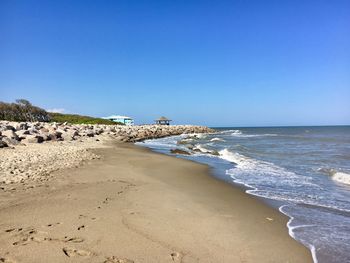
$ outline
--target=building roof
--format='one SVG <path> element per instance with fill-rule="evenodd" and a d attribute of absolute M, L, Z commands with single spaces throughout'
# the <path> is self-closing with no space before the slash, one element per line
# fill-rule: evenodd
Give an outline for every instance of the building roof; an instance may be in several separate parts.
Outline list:
<path fill-rule="evenodd" d="M 133 119 L 131 117 L 119 115 L 110 115 L 112 116 L 104 117 L 102 118 L 104 119 Z"/>
<path fill-rule="evenodd" d="M 155 121 L 171 121 L 171 120 L 163 116 L 158 119 Z"/>

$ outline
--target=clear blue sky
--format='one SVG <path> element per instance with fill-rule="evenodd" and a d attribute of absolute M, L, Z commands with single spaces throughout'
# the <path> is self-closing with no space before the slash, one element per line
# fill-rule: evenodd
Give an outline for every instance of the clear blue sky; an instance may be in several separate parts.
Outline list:
<path fill-rule="evenodd" d="M 0 100 L 10 102 L 18 98 L 25 98 L 46 109 L 59 108 L 68 112 L 99 116 L 118 114 L 129 115 L 135 118 L 137 123 L 146 123 L 161 115 L 171 118 L 177 123 L 190 123 L 217 126 L 316 125 L 321 124 L 350 124 L 350 0 L 306 0 L 184 1 L 165 0 L 153 1 L 37 1 L 0 0 Z"/>

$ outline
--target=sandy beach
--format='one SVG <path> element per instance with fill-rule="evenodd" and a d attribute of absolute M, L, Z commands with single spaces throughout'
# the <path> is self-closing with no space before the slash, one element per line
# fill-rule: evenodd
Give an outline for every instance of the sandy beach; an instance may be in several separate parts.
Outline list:
<path fill-rule="evenodd" d="M 286 225 L 288 218 L 239 189 L 212 177 L 207 166 L 169 156 L 154 153 L 147 149 L 126 143 L 109 142 L 110 147 L 92 149 L 88 151 L 100 157 L 86 160 L 82 166 L 63 169 L 52 173 L 49 180 L 33 183 L 36 187 L 29 188 L 20 184 L 12 184 L 12 190 L 0 191 L 0 254 L 1 262 L 312 262 L 310 251 L 290 237 Z"/>

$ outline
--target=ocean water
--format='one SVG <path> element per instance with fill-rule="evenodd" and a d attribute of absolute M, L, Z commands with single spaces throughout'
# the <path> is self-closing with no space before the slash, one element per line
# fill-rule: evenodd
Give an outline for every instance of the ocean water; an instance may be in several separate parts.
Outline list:
<path fill-rule="evenodd" d="M 262 128 L 217 128 L 217 132 L 213 134 L 184 135 L 146 141 L 138 144 L 145 146 L 162 153 L 170 154 L 170 150 L 176 148 L 191 152 L 191 156 L 179 155 L 179 157 L 193 160 L 210 165 L 218 176 L 227 181 L 243 186 L 248 194 L 258 196 L 266 200 L 290 218 L 288 224 L 289 234 L 311 250 L 315 262 L 325 263 L 340 262 L 350 262 L 350 126 L 334 126 L 332 127 L 284 127 Z"/>

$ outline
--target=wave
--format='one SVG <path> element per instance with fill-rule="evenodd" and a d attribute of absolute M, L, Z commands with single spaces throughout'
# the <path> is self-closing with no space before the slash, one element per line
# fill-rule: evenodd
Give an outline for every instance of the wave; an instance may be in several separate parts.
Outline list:
<path fill-rule="evenodd" d="M 209 155 L 214 156 L 212 155 L 216 156 L 220 154 L 215 150 L 211 150 L 204 147 L 200 144 L 198 144 L 194 146 L 191 150 L 198 153 L 199 152 L 200 154 L 204 154 L 208 156 Z"/>
<path fill-rule="evenodd" d="M 209 135 L 205 133 L 193 133 L 191 134 L 185 134 L 186 136 L 186 138 L 197 139 L 203 139 L 207 137 Z"/>
<path fill-rule="evenodd" d="M 295 234 L 294 230 L 298 228 L 313 227 L 315 227 L 315 225 L 302 225 L 292 226 L 292 224 L 295 219 L 294 217 L 287 213 L 284 209 L 288 205 L 284 205 L 280 207 L 279 206 L 279 211 L 290 218 L 288 221 L 287 226 L 289 234 L 293 239 L 298 240 L 304 244 L 304 245 L 310 249 L 312 257 L 314 263 L 318 263 L 318 261 L 316 251 L 316 247 L 312 244 L 303 242 L 303 241 L 298 238 Z"/>
<path fill-rule="evenodd" d="M 333 180 L 344 184 L 350 185 L 350 174 L 349 174 L 342 172 L 336 172 L 332 177 Z"/>
<path fill-rule="evenodd" d="M 203 147 L 202 145 L 198 144 L 192 149 L 194 150 L 198 150 L 203 153 L 210 153 L 211 151 Z"/>
<path fill-rule="evenodd" d="M 277 134 L 246 134 L 244 133 L 240 130 L 228 130 L 220 132 L 220 134 L 233 136 L 234 137 L 241 137 L 243 138 L 248 137 L 246 138 L 255 137 L 263 137 L 276 136 L 280 136 Z"/>
<path fill-rule="evenodd" d="M 234 136 L 237 135 L 242 135 L 243 133 L 239 130 L 235 130 L 230 134 Z"/>
<path fill-rule="evenodd" d="M 322 168 L 317 169 L 317 171 L 321 172 L 330 176 L 331 176 L 332 180 L 333 180 L 340 183 L 350 185 L 350 174 L 348 173 L 342 172 L 344 171 L 339 171 L 335 169 L 331 168 L 326 168 L 322 167 Z"/>
<path fill-rule="evenodd" d="M 237 134 L 234 133 L 230 135 L 237 137 L 241 137 L 245 138 L 244 137 L 248 138 L 255 137 L 265 137 L 274 136 L 278 136 L 278 134 L 247 134 L 239 133 L 241 134 L 237 133 Z"/>
<path fill-rule="evenodd" d="M 282 177 L 287 179 L 296 178 L 301 178 L 294 173 L 276 165 L 272 163 L 264 161 L 257 160 L 243 155 L 236 152 L 231 152 L 226 148 L 218 152 L 221 158 L 233 163 L 237 164 L 235 168 L 229 170 L 233 172 L 238 168 L 242 173 L 242 171 L 247 172 L 272 175 L 276 177 Z M 303 179 L 311 179 L 304 176 Z"/>
<path fill-rule="evenodd" d="M 214 142 L 225 142 L 225 140 L 221 138 L 216 137 L 214 138 L 213 138 L 209 141 Z"/>
<path fill-rule="evenodd" d="M 247 157 L 244 156 L 238 153 L 234 153 L 229 151 L 229 150 L 225 148 L 226 149 L 222 149 L 224 150 L 219 151 L 219 156 L 223 159 L 232 163 L 238 164 L 242 164 L 241 165 L 245 162 L 249 162 L 248 161 Z"/>

